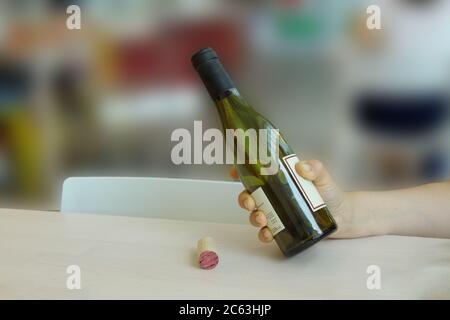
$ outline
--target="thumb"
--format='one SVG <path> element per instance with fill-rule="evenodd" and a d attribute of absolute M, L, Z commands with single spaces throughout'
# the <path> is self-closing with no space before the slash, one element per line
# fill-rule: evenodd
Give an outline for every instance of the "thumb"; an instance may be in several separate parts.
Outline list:
<path fill-rule="evenodd" d="M 326 203 L 332 209 L 338 209 L 342 202 L 344 197 L 343 193 L 337 185 L 321 162 L 317 160 L 309 160 L 307 161 L 300 161 L 296 164 L 295 168 L 298 174 L 305 179 L 313 182 L 316 187 Z"/>

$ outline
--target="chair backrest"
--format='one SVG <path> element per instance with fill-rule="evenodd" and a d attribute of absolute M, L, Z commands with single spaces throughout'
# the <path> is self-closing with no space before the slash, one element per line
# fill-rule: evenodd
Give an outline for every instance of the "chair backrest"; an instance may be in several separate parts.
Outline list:
<path fill-rule="evenodd" d="M 232 182 L 182 179 L 158 178 L 109 177 L 71 177 L 64 181 L 62 194 L 61 213 L 88 213 L 159 218 L 229 223 L 247 223 L 248 217 L 237 204 L 237 196 L 243 188 L 240 182 Z"/>

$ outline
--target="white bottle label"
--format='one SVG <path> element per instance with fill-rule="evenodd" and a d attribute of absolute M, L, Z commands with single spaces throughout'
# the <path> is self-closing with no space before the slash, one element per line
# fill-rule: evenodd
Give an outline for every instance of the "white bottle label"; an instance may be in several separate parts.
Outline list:
<path fill-rule="evenodd" d="M 285 227 L 276 212 L 266 195 L 261 187 L 260 187 L 251 194 L 256 203 L 258 209 L 264 212 L 267 219 L 267 225 L 269 229 L 274 236 L 280 232 L 285 229 Z"/>
<path fill-rule="evenodd" d="M 311 210 L 314 212 L 326 206 L 321 196 L 314 185 L 311 181 L 305 179 L 296 173 L 295 166 L 298 161 L 299 163 L 299 158 L 294 154 L 286 156 L 282 158 L 291 176 L 295 182 L 299 190 L 303 195 Z"/>

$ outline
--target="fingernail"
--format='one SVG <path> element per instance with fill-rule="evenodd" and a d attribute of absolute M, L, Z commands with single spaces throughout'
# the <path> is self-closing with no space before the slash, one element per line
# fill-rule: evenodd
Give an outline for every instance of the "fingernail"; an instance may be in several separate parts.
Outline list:
<path fill-rule="evenodd" d="M 258 212 L 255 219 L 258 224 L 262 224 L 263 223 L 263 219 L 264 215 L 263 214 L 259 212 L 259 214 Z"/>
<path fill-rule="evenodd" d="M 312 170 L 312 169 L 311 165 L 306 162 L 307 161 L 302 161 L 301 163 L 300 161 L 300 166 L 302 171 L 306 173 L 311 172 Z"/>
<path fill-rule="evenodd" d="M 253 202 L 251 198 L 247 198 L 244 202 L 244 206 L 246 209 L 250 211 L 253 210 Z"/>

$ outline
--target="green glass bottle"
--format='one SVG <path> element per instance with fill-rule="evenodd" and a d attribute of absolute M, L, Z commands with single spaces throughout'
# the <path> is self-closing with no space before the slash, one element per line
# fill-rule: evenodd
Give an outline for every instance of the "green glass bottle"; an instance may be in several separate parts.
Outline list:
<path fill-rule="evenodd" d="M 240 147 L 245 155 L 244 163 L 238 161 L 235 165 L 240 179 L 247 191 L 251 193 L 259 209 L 265 212 L 268 222 L 268 226 L 282 252 L 287 256 L 291 256 L 309 247 L 330 234 L 338 228 L 320 195 L 314 185 L 297 174 L 294 167 L 299 160 L 292 149 L 286 142 L 272 123 L 254 110 L 240 94 L 222 65 L 216 53 L 210 48 L 204 48 L 193 55 L 191 61 L 214 102 L 218 110 L 224 130 L 231 129 L 241 129 L 245 132 L 250 129 L 256 130 L 258 143 L 261 141 L 260 128 L 279 135 L 273 140 L 269 135 L 264 140 L 268 144 L 267 149 L 272 158 L 276 153 L 277 170 L 272 174 L 262 174 L 261 168 L 265 167 L 268 163 L 263 163 L 259 157 L 254 161 L 250 161 L 251 157 L 249 153 L 249 139 L 246 139 L 243 145 L 236 142 L 234 146 L 235 160 L 237 152 Z M 277 141 L 275 146 L 272 141 Z"/>

